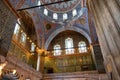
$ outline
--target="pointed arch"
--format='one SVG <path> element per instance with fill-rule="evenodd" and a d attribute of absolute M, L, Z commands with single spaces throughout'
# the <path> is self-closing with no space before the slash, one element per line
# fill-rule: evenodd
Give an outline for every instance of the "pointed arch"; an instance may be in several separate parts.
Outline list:
<path fill-rule="evenodd" d="M 63 31 L 68 30 L 76 31 L 77 32 L 81 34 L 87 38 L 89 42 L 90 43 L 91 43 L 91 39 L 89 34 L 84 30 L 75 26 L 71 27 L 65 27 L 67 28 L 63 27 L 62 27 L 56 30 L 51 34 L 50 35 L 47 39 L 45 43 L 45 48 L 47 49 L 50 43 L 56 35 Z"/>

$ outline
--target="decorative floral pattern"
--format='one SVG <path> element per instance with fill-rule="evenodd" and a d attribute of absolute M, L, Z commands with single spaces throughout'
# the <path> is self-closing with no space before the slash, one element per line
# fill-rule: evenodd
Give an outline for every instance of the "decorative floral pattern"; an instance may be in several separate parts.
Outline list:
<path fill-rule="evenodd" d="M 80 0 L 71 0 L 73 1 L 64 2 L 56 4 L 51 4 L 53 5 L 46 6 L 47 9 L 52 11 L 55 12 L 66 12 L 71 10 L 77 6 L 77 4 L 78 4 L 82 1 Z M 56 2 L 63 1 L 61 0 L 41 0 L 42 5 L 43 4 L 46 4 Z"/>
<path fill-rule="evenodd" d="M 3 2 L 4 1 L 0 0 L 0 35 L 1 39 L 0 46 L 0 52 L 1 50 L 0 54 L 3 54 L 5 57 L 9 48 L 9 44 L 10 45 L 13 32 L 14 31 L 15 21 L 16 20 L 15 17 L 12 12 L 9 11 L 11 10 L 8 10 L 7 6 L 3 4 Z"/>

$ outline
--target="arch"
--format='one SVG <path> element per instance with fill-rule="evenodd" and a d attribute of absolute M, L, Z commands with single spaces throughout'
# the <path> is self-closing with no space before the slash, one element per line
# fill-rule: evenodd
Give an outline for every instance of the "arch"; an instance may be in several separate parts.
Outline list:
<path fill-rule="evenodd" d="M 21 16 L 20 20 L 24 25 L 26 27 L 21 27 L 26 31 L 24 32 L 28 32 L 30 33 L 26 35 L 29 35 L 26 37 L 31 37 L 32 38 L 30 35 L 34 36 L 34 39 L 32 40 L 37 41 L 40 40 L 36 38 L 38 38 L 37 34 L 38 35 L 36 30 L 35 19 L 34 21 L 34 16 L 32 15 L 33 11 L 29 11 L 23 10 L 25 11 L 20 11 L 19 14 Z M 36 44 L 37 42 L 34 43 Z"/>
<path fill-rule="evenodd" d="M 43 20 L 40 15 L 41 14 L 35 14 L 39 12 L 37 9 L 37 11 L 31 10 L 26 11 L 29 13 L 33 21 L 34 27 L 35 28 L 36 40 L 38 42 L 36 42 L 40 48 L 42 44 L 40 40 L 41 40 L 41 33 L 43 36 L 42 32 L 44 31 L 44 25 L 42 24 L 42 20 Z M 40 20 L 39 18 L 40 16 Z M 33 15 L 34 14 L 36 15 Z M 38 23 L 38 21 L 39 21 L 39 22 Z M 37 22 L 37 23 L 36 24 L 36 22 Z"/>
<path fill-rule="evenodd" d="M 56 35 L 60 33 L 61 32 L 65 31 L 66 30 L 70 30 L 75 31 L 81 34 L 87 38 L 89 42 L 90 43 L 91 43 L 91 39 L 89 34 L 82 29 L 74 26 L 70 27 L 62 27 L 54 31 L 48 38 L 45 43 L 45 48 L 47 49 L 50 43 Z"/>

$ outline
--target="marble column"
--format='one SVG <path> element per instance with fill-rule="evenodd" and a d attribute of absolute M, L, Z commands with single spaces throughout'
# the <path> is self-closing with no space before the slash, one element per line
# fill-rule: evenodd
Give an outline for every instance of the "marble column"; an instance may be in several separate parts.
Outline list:
<path fill-rule="evenodd" d="M 38 54 L 37 65 L 37 66 L 36 70 L 41 72 L 42 74 L 43 72 L 44 60 L 44 49 L 41 49 L 37 48 L 36 50 Z"/>
<path fill-rule="evenodd" d="M 36 70 L 39 71 L 40 69 L 40 54 L 38 54 L 37 62 L 37 66 Z"/>
<path fill-rule="evenodd" d="M 112 76 L 113 80 L 120 80 L 120 67 L 119 69 L 120 63 L 120 6 L 118 2 L 120 1 L 118 0 L 88 0 L 87 7 L 88 5 L 89 12 L 93 14 L 95 26 L 98 37 L 100 44 L 104 60 L 105 65 L 106 67 L 106 71 L 111 73 L 113 77 Z"/>

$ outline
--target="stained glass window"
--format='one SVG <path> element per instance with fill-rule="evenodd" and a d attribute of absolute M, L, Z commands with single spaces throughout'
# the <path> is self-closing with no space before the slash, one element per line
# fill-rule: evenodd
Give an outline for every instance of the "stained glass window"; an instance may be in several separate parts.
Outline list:
<path fill-rule="evenodd" d="M 87 50 L 86 43 L 84 41 L 80 41 L 78 44 L 79 49 L 79 53 L 83 53 L 88 51 Z"/>
<path fill-rule="evenodd" d="M 44 9 L 44 13 L 47 17 L 48 14 L 48 10 L 46 9 Z"/>
<path fill-rule="evenodd" d="M 61 55 L 61 48 L 59 44 L 56 44 L 54 47 L 54 56 Z"/>
<path fill-rule="evenodd" d="M 58 17 L 57 13 L 54 13 L 53 15 L 53 19 L 58 19 Z"/>
<path fill-rule="evenodd" d="M 14 33 L 16 35 L 18 35 L 20 27 L 18 23 L 17 22 L 15 26 Z"/>
<path fill-rule="evenodd" d="M 65 20 L 69 17 L 68 16 L 65 12 L 63 15 L 63 20 Z"/>
<path fill-rule="evenodd" d="M 18 37 L 20 29 L 20 24 L 21 24 L 19 19 L 17 19 L 17 22 L 15 26 L 14 33 L 14 38 L 17 39 L 18 39 Z"/>
<path fill-rule="evenodd" d="M 31 43 L 31 52 L 34 52 L 35 50 L 35 44 L 33 43 Z"/>
<path fill-rule="evenodd" d="M 77 12 L 75 8 L 72 12 L 73 16 L 76 16 L 77 14 Z"/>
<path fill-rule="evenodd" d="M 68 54 L 73 54 L 74 53 L 74 49 L 73 46 L 74 48 L 73 43 L 73 39 L 68 37 L 65 41 L 65 45 L 66 51 L 65 49 L 67 55 Z"/>
<path fill-rule="evenodd" d="M 41 4 L 40 0 L 38 1 L 38 5 L 42 5 Z M 39 8 L 40 8 L 40 7 L 39 6 Z"/>
<path fill-rule="evenodd" d="M 21 34 L 21 37 L 20 42 L 23 44 L 21 45 L 25 45 L 26 41 L 26 35 L 23 31 Z"/>

